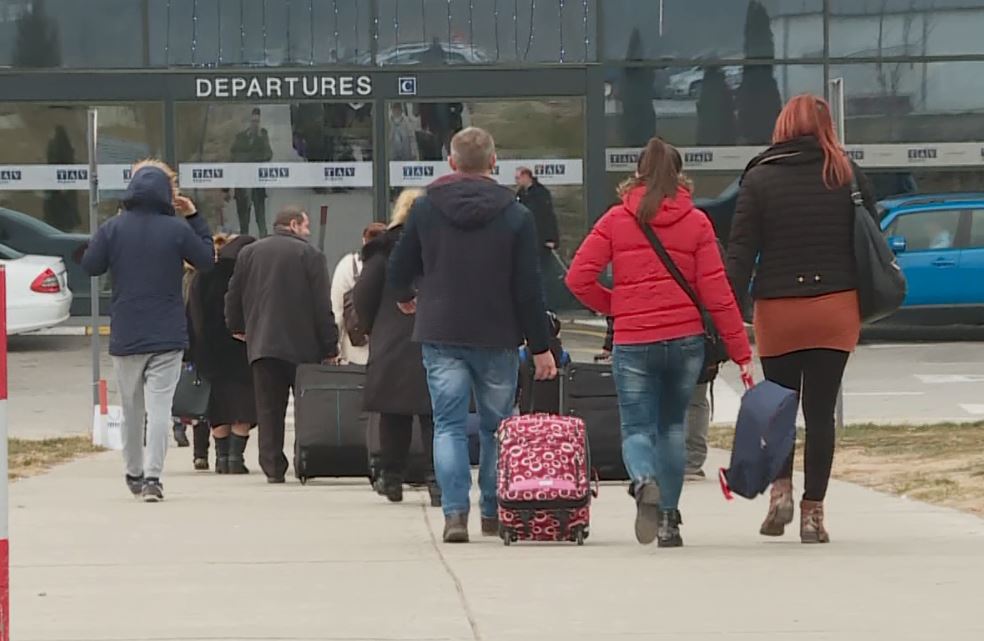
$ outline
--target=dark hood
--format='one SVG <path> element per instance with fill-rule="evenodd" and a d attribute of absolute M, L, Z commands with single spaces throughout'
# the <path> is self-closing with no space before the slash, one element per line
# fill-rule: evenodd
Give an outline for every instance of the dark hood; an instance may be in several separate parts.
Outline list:
<path fill-rule="evenodd" d="M 242 249 L 256 241 L 256 238 L 248 235 L 239 235 L 228 242 L 218 251 L 218 259 L 219 263 L 227 261 L 234 263 Z"/>
<path fill-rule="evenodd" d="M 128 210 L 136 210 L 167 215 L 175 215 L 172 186 L 169 178 L 161 169 L 154 167 L 143 167 L 133 175 L 122 200 L 124 208 Z"/>
<path fill-rule="evenodd" d="M 384 232 L 364 245 L 361 251 L 361 255 L 363 262 L 367 261 L 373 256 L 380 254 L 389 255 L 401 237 L 403 230 L 403 224 L 389 229 Z"/>
<path fill-rule="evenodd" d="M 774 144 L 750 161 L 745 170 L 745 174 L 753 168 L 764 163 L 786 165 L 797 165 L 822 164 L 824 160 L 824 153 L 816 138 L 812 136 L 805 136 Z"/>
<path fill-rule="evenodd" d="M 494 182 L 492 178 L 455 174 L 436 180 L 427 190 L 427 194 L 434 206 L 453 226 L 463 229 L 478 229 L 487 225 L 515 201 L 515 194 L 509 189 Z"/>

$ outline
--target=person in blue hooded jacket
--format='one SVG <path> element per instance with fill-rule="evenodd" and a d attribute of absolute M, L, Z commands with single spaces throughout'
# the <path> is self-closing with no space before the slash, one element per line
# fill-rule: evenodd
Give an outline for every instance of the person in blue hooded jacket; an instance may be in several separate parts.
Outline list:
<path fill-rule="evenodd" d="M 178 192 L 175 172 L 165 164 L 157 161 L 142 161 L 136 164 L 119 213 L 101 226 L 92 239 L 82 259 L 82 266 L 90 275 L 99 276 L 111 271 L 112 287 L 110 351 L 118 381 L 124 420 L 122 437 L 127 486 L 134 495 L 148 502 L 163 501 L 162 471 L 170 434 L 172 401 L 180 374 L 183 352 L 189 345 L 186 316 L 182 293 L 183 266 L 186 261 L 202 272 L 214 266 L 214 250 L 211 230 L 191 200 Z"/>

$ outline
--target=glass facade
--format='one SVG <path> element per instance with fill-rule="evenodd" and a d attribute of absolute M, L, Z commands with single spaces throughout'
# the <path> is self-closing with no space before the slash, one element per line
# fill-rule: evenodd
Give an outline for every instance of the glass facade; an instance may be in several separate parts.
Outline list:
<path fill-rule="evenodd" d="M 100 159 L 118 179 L 103 187 L 108 202 L 124 185 L 118 168 L 140 156 L 160 156 L 179 166 L 183 187 L 202 199 L 213 222 L 236 231 L 248 213 L 251 232 L 283 202 L 299 202 L 315 212 L 316 227 L 325 206 L 329 254 L 355 244 L 366 221 L 386 219 L 390 198 L 402 187 L 421 184 L 431 171 L 443 171 L 448 138 L 459 127 L 478 123 L 494 132 L 503 162 L 527 161 L 541 167 L 558 204 L 565 252 L 574 247 L 590 222 L 613 198 L 615 185 L 632 169 L 638 148 L 657 133 L 682 149 L 699 198 L 727 198 L 748 159 L 767 143 L 782 103 L 800 92 L 826 94 L 829 80 L 843 78 L 845 143 L 884 194 L 903 191 L 979 190 L 984 184 L 984 45 L 976 36 L 984 27 L 984 0 L 85 0 L 0 0 L 0 173 L 0 204 L 52 222 L 68 232 L 81 228 L 84 181 L 67 184 L 12 179 L 23 168 L 82 166 L 87 161 L 84 141 L 85 107 L 100 106 Z M 269 141 L 269 155 L 234 152 L 239 137 L 250 129 L 255 110 Z M 68 214 L 54 213 L 51 195 L 74 204 Z"/>

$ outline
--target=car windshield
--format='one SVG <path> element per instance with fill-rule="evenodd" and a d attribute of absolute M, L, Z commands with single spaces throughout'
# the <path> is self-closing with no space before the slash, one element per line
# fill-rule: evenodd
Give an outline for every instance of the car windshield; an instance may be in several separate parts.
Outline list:
<path fill-rule="evenodd" d="M 0 260 L 15 260 L 24 257 L 24 254 L 21 253 L 14 249 L 0 243 Z"/>
<path fill-rule="evenodd" d="M 0 218 L 5 218 L 13 221 L 17 224 L 28 228 L 37 233 L 48 236 L 53 235 L 61 235 L 63 232 L 39 219 L 24 213 L 4 208 L 0 208 Z"/>

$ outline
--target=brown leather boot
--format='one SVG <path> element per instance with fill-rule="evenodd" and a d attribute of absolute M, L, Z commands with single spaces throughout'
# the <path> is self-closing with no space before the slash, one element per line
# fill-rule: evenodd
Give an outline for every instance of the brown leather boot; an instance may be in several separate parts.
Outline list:
<path fill-rule="evenodd" d="M 792 522 L 794 517 L 794 503 L 792 494 L 793 490 L 791 479 L 778 479 L 773 483 L 770 494 L 770 502 L 767 516 L 760 528 L 760 534 L 764 536 L 771 536 L 776 537 L 783 536 L 786 526 Z"/>
<path fill-rule="evenodd" d="M 803 500 L 800 505 L 801 509 L 801 519 L 800 534 L 801 542 L 805 544 L 824 543 L 830 543 L 829 535 L 824 526 L 824 511 L 823 502 Z"/>

